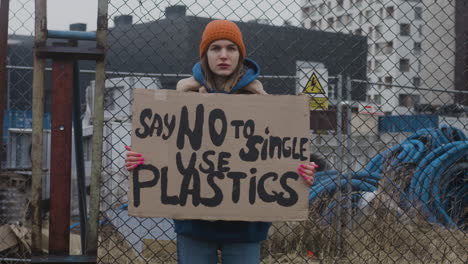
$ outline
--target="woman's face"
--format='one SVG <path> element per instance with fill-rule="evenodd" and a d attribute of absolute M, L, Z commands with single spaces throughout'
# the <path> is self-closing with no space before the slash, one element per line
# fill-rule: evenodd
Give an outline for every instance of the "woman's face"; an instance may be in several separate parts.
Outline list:
<path fill-rule="evenodd" d="M 209 67 L 214 74 L 218 76 L 227 77 L 231 75 L 236 68 L 239 61 L 240 52 L 236 44 L 229 40 L 218 40 L 211 43 L 207 51 L 207 55 L 208 63 Z"/>

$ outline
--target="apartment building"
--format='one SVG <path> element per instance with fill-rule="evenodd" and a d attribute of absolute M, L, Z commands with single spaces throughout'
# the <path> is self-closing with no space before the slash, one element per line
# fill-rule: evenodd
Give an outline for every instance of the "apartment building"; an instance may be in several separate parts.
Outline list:
<path fill-rule="evenodd" d="M 367 76 L 369 83 L 367 93 L 367 101 L 374 103 L 385 113 L 410 114 L 414 111 L 414 106 L 423 104 L 440 105 L 453 103 L 453 94 L 428 91 L 427 89 L 454 90 L 455 42 L 455 4 L 451 1 L 409 0 L 303 0 L 302 12 L 303 26 L 308 29 L 367 36 L 368 49 L 367 60 Z"/>

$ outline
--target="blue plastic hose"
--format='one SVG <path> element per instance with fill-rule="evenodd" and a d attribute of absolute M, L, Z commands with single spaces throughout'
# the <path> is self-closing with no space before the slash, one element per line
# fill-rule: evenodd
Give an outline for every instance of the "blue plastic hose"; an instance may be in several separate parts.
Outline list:
<path fill-rule="evenodd" d="M 468 143 L 466 135 L 459 129 L 443 124 L 440 129 L 436 128 L 425 128 L 419 130 L 400 143 L 378 154 L 370 160 L 362 171 L 341 175 L 336 171 L 326 171 L 317 173 L 315 183 L 311 186 L 309 198 L 311 203 L 317 199 L 326 196 L 331 196 L 338 191 L 345 191 L 349 178 L 353 193 L 353 208 L 364 192 L 371 192 L 377 190 L 379 182 L 382 178 L 383 170 L 393 170 L 405 164 L 415 164 L 416 169 L 409 183 L 408 190 L 400 189 L 400 200 L 398 204 L 405 210 L 411 210 L 410 202 L 422 204 L 425 212 L 429 217 L 429 221 L 444 225 L 451 228 L 466 227 L 466 216 L 464 211 L 468 204 L 468 170 Z M 333 215 L 336 201 L 331 201 L 322 213 L 323 217 Z M 392 184 L 398 187 L 396 184 L 386 179 L 386 184 Z M 450 184 L 455 181 L 461 184 Z M 338 190 L 340 184 L 342 188 Z"/>

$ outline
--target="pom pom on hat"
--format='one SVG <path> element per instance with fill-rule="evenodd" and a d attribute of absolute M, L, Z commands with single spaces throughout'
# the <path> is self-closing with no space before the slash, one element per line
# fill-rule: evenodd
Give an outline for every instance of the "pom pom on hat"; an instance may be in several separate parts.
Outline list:
<path fill-rule="evenodd" d="M 210 44 L 215 41 L 223 39 L 231 41 L 237 45 L 242 56 L 242 57 L 246 58 L 246 51 L 241 32 L 237 25 L 233 22 L 228 20 L 215 20 L 209 23 L 208 23 L 204 31 L 202 36 L 202 40 L 200 46 L 200 58 L 206 52 Z"/>

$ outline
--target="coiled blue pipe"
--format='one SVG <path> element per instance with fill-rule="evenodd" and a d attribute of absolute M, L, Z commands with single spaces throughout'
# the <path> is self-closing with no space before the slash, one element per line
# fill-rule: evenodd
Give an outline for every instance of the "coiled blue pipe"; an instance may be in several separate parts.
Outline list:
<path fill-rule="evenodd" d="M 414 203 L 422 203 L 423 209 L 430 216 L 430 220 L 446 226 L 454 228 L 466 226 L 466 215 L 463 215 L 468 205 L 468 170 L 468 143 L 466 135 L 459 129 L 443 124 L 440 129 L 432 128 L 425 128 L 419 130 L 400 143 L 386 150 L 372 158 L 362 171 L 352 173 L 349 178 L 347 174 L 339 175 L 337 171 L 328 171 L 316 173 L 316 180 L 310 191 L 309 198 L 311 203 L 324 196 L 332 196 L 341 184 L 343 192 L 349 179 L 353 192 L 363 193 L 377 190 L 384 169 L 394 169 L 406 164 L 415 164 L 416 170 L 410 181 L 408 190 L 400 189 L 401 194 L 399 204 L 407 204 L 408 200 Z M 335 205 L 336 201 L 331 201 L 324 211 L 325 215 L 330 216 Z M 415 207 L 406 206 L 402 209 L 408 210 Z M 453 182 L 459 182 L 459 184 L 450 184 Z M 352 201 L 359 202 L 358 198 Z"/>
<path fill-rule="evenodd" d="M 457 225 L 449 215 L 446 208 L 443 205 L 442 197 L 443 197 L 452 190 L 445 188 L 439 188 L 444 180 L 449 183 L 449 178 L 452 176 L 443 173 L 451 168 L 450 167 L 461 160 L 465 159 L 468 155 L 468 141 L 459 141 L 447 144 L 436 149 L 428 155 L 422 163 L 418 167 L 412 179 L 410 190 L 412 200 L 420 201 L 424 204 L 424 209 L 436 215 L 441 223 L 455 228 Z M 466 196 L 466 193 L 458 193 L 457 196 Z"/>

